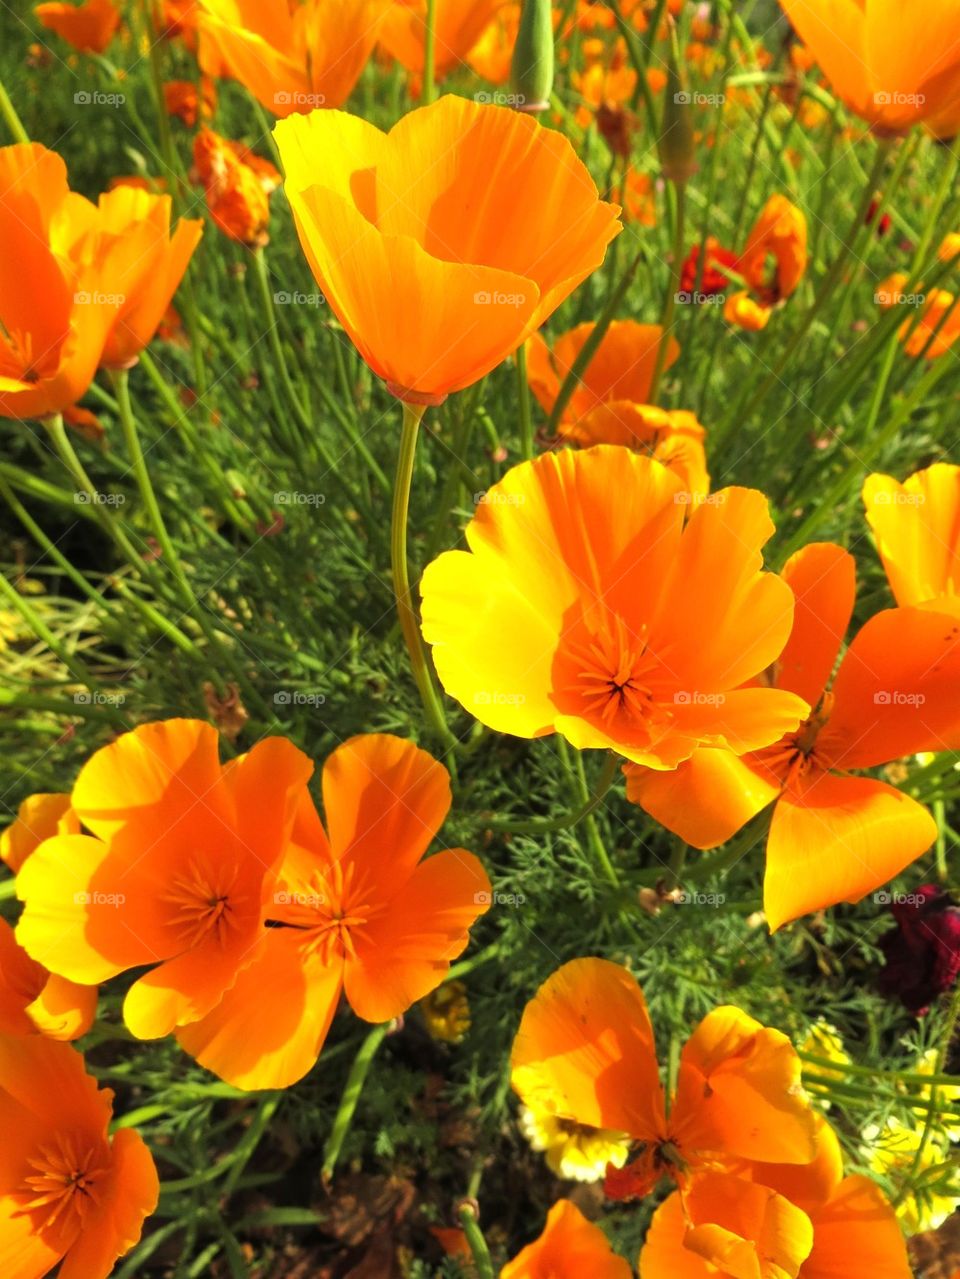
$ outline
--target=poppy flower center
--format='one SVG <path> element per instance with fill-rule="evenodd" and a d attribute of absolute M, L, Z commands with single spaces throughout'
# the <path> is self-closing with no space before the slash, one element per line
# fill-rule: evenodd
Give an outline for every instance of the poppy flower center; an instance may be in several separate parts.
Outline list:
<path fill-rule="evenodd" d="M 198 858 L 189 862 L 184 872 L 173 879 L 165 899 L 175 909 L 170 921 L 180 934 L 186 948 L 193 948 L 212 936 L 222 944 L 236 922 L 235 903 L 231 897 L 233 874 L 223 867 L 213 867 Z"/>
<path fill-rule="evenodd" d="M 325 871 L 317 870 L 295 888 L 277 892 L 275 899 L 282 907 L 277 924 L 300 929 L 309 934 L 305 944 L 318 954 L 325 965 L 346 956 L 355 957 L 357 940 L 364 936 L 366 924 L 384 910 L 384 906 L 375 902 L 373 887 L 352 860 L 345 867 L 343 861 L 336 861 Z"/>
<path fill-rule="evenodd" d="M 827 722 L 833 707 L 833 693 L 826 693 L 816 711 L 801 724 L 795 733 L 789 735 L 773 746 L 759 752 L 768 766 L 787 783 L 794 780 L 801 780 L 813 772 L 824 768 L 816 753 L 816 740 Z"/>
<path fill-rule="evenodd" d="M 35 357 L 33 351 L 33 334 L 15 329 L 7 329 L 0 320 L 0 374 L 31 384 L 38 382 L 42 374 L 37 367 L 41 357 Z"/>
<path fill-rule="evenodd" d="M 37 1229 L 72 1225 L 77 1229 L 82 1228 L 89 1213 L 98 1207 L 101 1201 L 103 1183 L 110 1169 L 104 1152 L 87 1138 L 73 1134 L 58 1133 L 27 1160 L 31 1172 L 23 1178 L 20 1211 L 38 1214 Z"/>

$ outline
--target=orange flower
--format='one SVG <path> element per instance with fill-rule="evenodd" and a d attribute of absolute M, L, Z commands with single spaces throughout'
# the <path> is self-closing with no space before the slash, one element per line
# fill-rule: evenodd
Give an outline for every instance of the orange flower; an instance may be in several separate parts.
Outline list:
<path fill-rule="evenodd" d="M 53 836 L 32 853 L 18 874 L 17 892 L 25 904 L 16 937 L 30 956 L 53 972 L 84 984 L 94 984 L 133 968 L 155 964 L 130 987 L 124 1002 L 125 1023 L 138 1038 L 155 1038 L 207 1014 L 254 956 L 251 948 L 261 933 L 262 897 L 270 890 L 311 765 L 304 755 L 283 739 L 267 738 L 225 768 L 218 760 L 216 730 L 200 721 L 178 719 L 140 726 L 94 754 L 83 768 L 72 793 L 72 807 L 87 834 Z"/>
<path fill-rule="evenodd" d="M 109 1279 L 117 1259 L 130 1250 L 141 1236 L 143 1221 L 157 1206 L 159 1185 L 154 1162 L 140 1135 L 131 1129 L 120 1129 L 111 1138 L 112 1092 L 98 1089 L 95 1080 L 86 1073 L 83 1056 L 71 1047 L 39 1036 L 24 1039 L 0 1035 L 0 1129 L 3 1133 L 3 1158 L 0 1164 L 0 1253 L 6 1260 L 5 1273 L 19 1279 L 40 1279 L 59 1265 L 59 1279 Z"/>
<path fill-rule="evenodd" d="M 466 59 L 506 0 L 435 0 L 435 69 L 438 80 Z M 423 73 L 427 0 L 394 0 L 388 6 L 379 34 L 381 46 L 408 71 L 417 75 Z"/>
<path fill-rule="evenodd" d="M 625 219 L 649 227 L 656 226 L 656 198 L 653 180 L 650 175 L 631 168 L 626 176 L 623 194 Z"/>
<path fill-rule="evenodd" d="M 760 301 L 771 306 L 789 297 L 796 289 L 805 272 L 807 261 L 807 231 L 806 220 L 801 210 L 782 195 L 775 194 L 769 198 L 754 224 L 738 263 L 738 271 Z"/>
<path fill-rule="evenodd" d="M 70 805 L 72 800 L 69 794 L 55 793 L 38 793 L 28 797 L 20 804 L 16 818 L 0 835 L 0 857 L 16 875 L 29 855 L 45 840 L 57 834 L 80 834 L 80 824 Z"/>
<path fill-rule="evenodd" d="M 960 307 L 954 294 L 946 290 L 936 289 L 926 295 L 924 308 L 918 322 L 905 321 L 898 332 L 907 355 L 933 360 L 946 353 L 955 343 L 960 335 Z"/>
<path fill-rule="evenodd" d="M 949 1 L 925 8 L 921 17 L 915 5 L 897 0 L 781 0 L 782 7 L 839 98 L 879 133 L 902 133 L 917 123 L 925 122 L 936 130 L 960 110 L 960 10 Z"/>
<path fill-rule="evenodd" d="M 500 6 L 466 56 L 466 60 L 475 72 L 484 79 L 494 84 L 503 84 L 509 79 L 513 52 L 519 26 L 521 5 L 508 0 Z"/>
<path fill-rule="evenodd" d="M 757 301 L 746 291 L 740 290 L 727 295 L 724 303 L 723 316 L 728 324 L 750 331 L 761 331 L 767 326 L 772 310 L 767 306 Z"/>
<path fill-rule="evenodd" d="M 177 1032 L 179 1043 L 203 1065 L 236 1086 L 250 1089 L 283 1087 L 303 1077 L 316 1063 L 342 991 L 356 1014 L 371 1023 L 391 1020 L 442 983 L 452 960 L 466 947 L 473 922 L 490 906 L 490 882 L 476 856 L 457 848 L 421 860 L 446 817 L 451 801 L 448 771 L 427 753 L 394 736 L 373 734 L 351 738 L 328 758 L 322 774 L 326 830 L 304 789 L 291 842 L 282 861 L 265 917 L 272 927 L 262 927 L 236 982 L 207 1016 Z M 271 992 L 271 1017 L 261 1017 L 265 990 Z"/>
<path fill-rule="evenodd" d="M 343 113 L 319 112 L 281 122 L 275 132 L 286 172 L 286 186 L 302 245 L 324 295 L 367 363 L 401 398 L 432 404 L 480 379 L 520 345 L 602 260 L 607 244 L 620 229 L 616 208 L 600 200 L 594 182 L 566 139 L 522 113 L 448 96 L 406 115 L 387 135 L 360 118 Z"/>
<path fill-rule="evenodd" d="M 228 236 L 251 248 L 263 246 L 268 242 L 269 196 L 279 184 L 280 176 L 274 166 L 238 143 L 226 139 L 205 126 L 198 133 L 194 141 L 192 179 L 203 185 L 211 215 L 219 228 Z"/>
<path fill-rule="evenodd" d="M 627 796 L 695 847 L 708 848 L 724 842 L 765 807 L 774 804 L 767 847 L 763 906 L 772 929 L 812 911 L 844 901 L 855 902 L 899 873 L 934 842 L 937 827 L 926 808 L 881 780 L 851 775 L 850 770 L 871 768 L 920 751 L 950 749 L 960 745 L 960 629 L 949 617 L 917 609 L 891 609 L 873 616 L 850 643 L 829 692 L 825 691 L 852 613 L 855 590 L 855 561 L 842 547 L 825 543 L 809 545 L 790 559 L 782 574 L 796 595 L 796 616 L 788 644 L 766 677 L 770 684 L 803 697 L 815 709 L 807 721 L 771 748 L 736 758 L 727 750 L 701 749 L 675 773 L 666 775 L 627 766 Z"/>
<path fill-rule="evenodd" d="M 306 0 L 292 4 L 287 0 L 200 0 L 201 55 L 208 71 L 217 59 L 223 73 L 243 84 L 258 101 L 275 115 L 281 117 L 322 107 L 338 107 L 349 97 L 372 51 L 387 0 Z"/>
<path fill-rule="evenodd" d="M 16 941 L 13 930 L 5 920 L 0 919 L 0 1036 L 17 1036 L 43 1034 L 58 1040 L 73 1040 L 86 1033 L 95 1019 L 97 1004 L 97 986 L 80 986 L 61 977 L 53 975 L 29 957 Z"/>
<path fill-rule="evenodd" d="M 864 483 L 863 495 L 867 516 L 893 594 L 899 606 L 928 608 L 960 616 L 960 466 L 938 463 L 911 476 L 902 485 L 886 474 L 871 474 Z"/>
<path fill-rule="evenodd" d="M 639 1260 L 642 1279 L 714 1279 L 718 1275 L 740 1276 L 747 1273 L 765 1279 L 782 1279 L 786 1275 L 809 1279 L 910 1279 L 911 1273 L 904 1240 L 894 1210 L 876 1185 L 863 1176 L 843 1176 L 841 1151 L 834 1132 L 822 1119 L 818 1127 L 818 1158 L 808 1166 L 753 1165 L 753 1182 L 737 1176 L 710 1174 L 696 1181 L 687 1194 L 673 1193 L 655 1213 Z"/>
<path fill-rule="evenodd" d="M 577 109 L 575 119 L 583 129 L 588 126 L 597 112 L 602 108 L 615 112 L 621 111 L 632 98 L 636 84 L 636 72 L 621 58 L 615 58 L 611 64 L 594 63 L 581 73 L 573 72 L 571 78 L 573 86 L 579 94 L 582 103 Z"/>
<path fill-rule="evenodd" d="M 562 1199 L 556 1202 L 549 1212 L 544 1230 L 537 1240 L 525 1248 L 501 1270 L 501 1279 L 614 1279 L 631 1279 L 631 1266 L 615 1254 L 602 1230 L 588 1221 L 571 1200 Z"/>
<path fill-rule="evenodd" d="M 53 31 L 80 52 L 103 53 L 111 41 L 120 23 L 120 14 L 112 0 L 84 0 L 78 5 L 67 2 L 42 3 L 34 6 L 34 12 L 43 27 Z"/>
<path fill-rule="evenodd" d="M 627 969 L 603 959 L 585 958 L 566 963 L 546 981 L 525 1009 L 511 1054 L 511 1085 L 525 1104 L 571 1123 L 628 1135 L 636 1143 L 634 1159 L 622 1169 L 608 1167 L 607 1194 L 617 1199 L 646 1195 L 665 1177 L 685 1186 L 702 1171 L 742 1167 L 743 1163 L 808 1164 L 817 1155 L 816 1120 L 800 1087 L 801 1063 L 785 1035 L 765 1027 L 735 1007 L 716 1008 L 702 1020 L 681 1051 L 676 1093 L 669 1107 L 660 1080 L 653 1032 L 642 990 Z"/>
<path fill-rule="evenodd" d="M 178 117 L 189 129 L 196 126 L 198 117 L 210 118 L 215 110 L 217 97 L 214 82 L 206 77 L 202 77 L 199 93 L 196 83 L 189 81 L 171 81 L 163 84 L 164 103 L 167 114 Z"/>
<path fill-rule="evenodd" d="M 424 630 L 443 688 L 490 728 L 530 739 L 558 731 L 576 748 L 608 748 L 658 769 L 673 769 L 701 743 L 723 744 L 736 753 L 757 748 L 794 729 L 809 709 L 799 696 L 770 689 L 740 687 L 776 660 L 789 635 L 793 613 L 792 592 L 776 575 L 762 573 L 761 548 L 774 531 L 762 493 L 744 489 L 725 489 L 693 507 L 679 479 L 658 462 L 620 447 L 604 445 L 582 451 L 562 450 L 515 467 L 487 493 L 465 533 L 470 550 L 445 552 L 427 568 L 422 580 Z"/>

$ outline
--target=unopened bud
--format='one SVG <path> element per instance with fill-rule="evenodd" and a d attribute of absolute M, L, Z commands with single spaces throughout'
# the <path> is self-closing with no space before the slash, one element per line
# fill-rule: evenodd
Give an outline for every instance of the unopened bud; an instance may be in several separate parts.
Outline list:
<path fill-rule="evenodd" d="M 675 51 L 672 47 L 668 56 L 667 81 L 659 147 L 659 153 L 663 175 L 670 181 L 678 185 L 684 184 L 697 170 L 690 103 L 691 95 L 684 89 L 678 68 Z"/>
<path fill-rule="evenodd" d="M 554 42 L 551 0 L 523 0 L 521 16 L 511 64 L 511 82 L 518 109 L 530 113 L 541 112 L 549 108 L 554 73 Z"/>

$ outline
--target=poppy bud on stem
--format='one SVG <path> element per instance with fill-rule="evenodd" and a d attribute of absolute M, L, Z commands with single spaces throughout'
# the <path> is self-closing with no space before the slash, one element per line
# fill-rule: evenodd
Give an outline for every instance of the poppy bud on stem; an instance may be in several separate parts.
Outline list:
<path fill-rule="evenodd" d="M 530 113 L 543 112 L 549 107 L 554 75 L 554 42 L 551 0 L 523 0 L 521 16 L 511 64 L 511 83 L 518 110 Z"/>
<path fill-rule="evenodd" d="M 465 1200 L 458 1207 L 458 1217 L 472 1255 L 475 1268 L 479 1279 L 494 1279 L 494 1273 L 489 1250 L 479 1224 L 479 1212 L 475 1201 Z"/>

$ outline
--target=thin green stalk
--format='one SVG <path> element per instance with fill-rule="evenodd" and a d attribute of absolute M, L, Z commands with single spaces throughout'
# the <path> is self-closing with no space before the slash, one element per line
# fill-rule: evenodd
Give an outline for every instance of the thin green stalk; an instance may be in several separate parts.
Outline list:
<path fill-rule="evenodd" d="M 322 1174 L 324 1181 L 329 1183 L 332 1178 L 343 1144 L 349 1130 L 370 1067 L 377 1052 L 393 1023 L 385 1023 L 373 1027 L 366 1037 L 352 1064 L 328 1140 L 325 1147 Z"/>
<path fill-rule="evenodd" d="M 686 197 L 685 184 L 680 182 L 675 184 L 676 196 L 676 211 L 673 244 L 673 256 L 667 293 L 662 314 L 661 324 L 662 330 L 648 396 L 650 404 L 656 404 L 660 381 L 664 370 L 682 272 L 685 228 Z"/>
<path fill-rule="evenodd" d="M 479 1225 L 476 1208 L 470 1204 L 463 1204 L 459 1210 L 458 1216 L 472 1256 L 478 1279 L 494 1279 L 493 1265 L 487 1244 Z"/>
<path fill-rule="evenodd" d="M 436 58 L 436 0 L 427 0 L 426 9 L 424 35 L 424 61 L 422 91 L 421 101 L 423 106 L 429 105 L 435 100 L 436 94 L 435 72 Z"/>
<path fill-rule="evenodd" d="M 0 81 L 0 118 L 2 118 L 13 138 L 15 143 L 26 144 L 31 141 L 25 129 L 1 79 Z"/>
<path fill-rule="evenodd" d="M 227 1175 L 223 1182 L 220 1193 L 227 1197 L 235 1190 L 242 1175 L 257 1148 L 280 1104 L 283 1094 L 277 1091 L 260 1099 L 255 1116 L 235 1149 L 233 1162 Z"/>
<path fill-rule="evenodd" d="M 606 756 L 600 776 L 592 792 L 586 800 L 574 810 L 555 818 L 532 819 L 520 821 L 482 817 L 483 826 L 494 831 L 517 834 L 545 834 L 571 829 L 599 807 L 616 778 L 621 759 L 611 750 Z"/>
<path fill-rule="evenodd" d="M 521 344 L 516 353 L 517 388 L 520 426 L 521 458 L 527 461 L 533 457 L 533 433 L 529 385 L 527 377 L 526 354 L 525 344 Z"/>
<path fill-rule="evenodd" d="M 434 732 L 450 750 L 449 765 L 453 764 L 452 750 L 456 745 L 456 740 L 447 725 L 439 696 L 435 688 L 412 600 L 407 549 L 409 506 L 416 447 L 423 407 L 403 402 L 403 421 L 394 488 L 391 527 L 391 561 L 393 585 L 398 618 L 406 645 L 413 673 L 428 722 Z"/>

